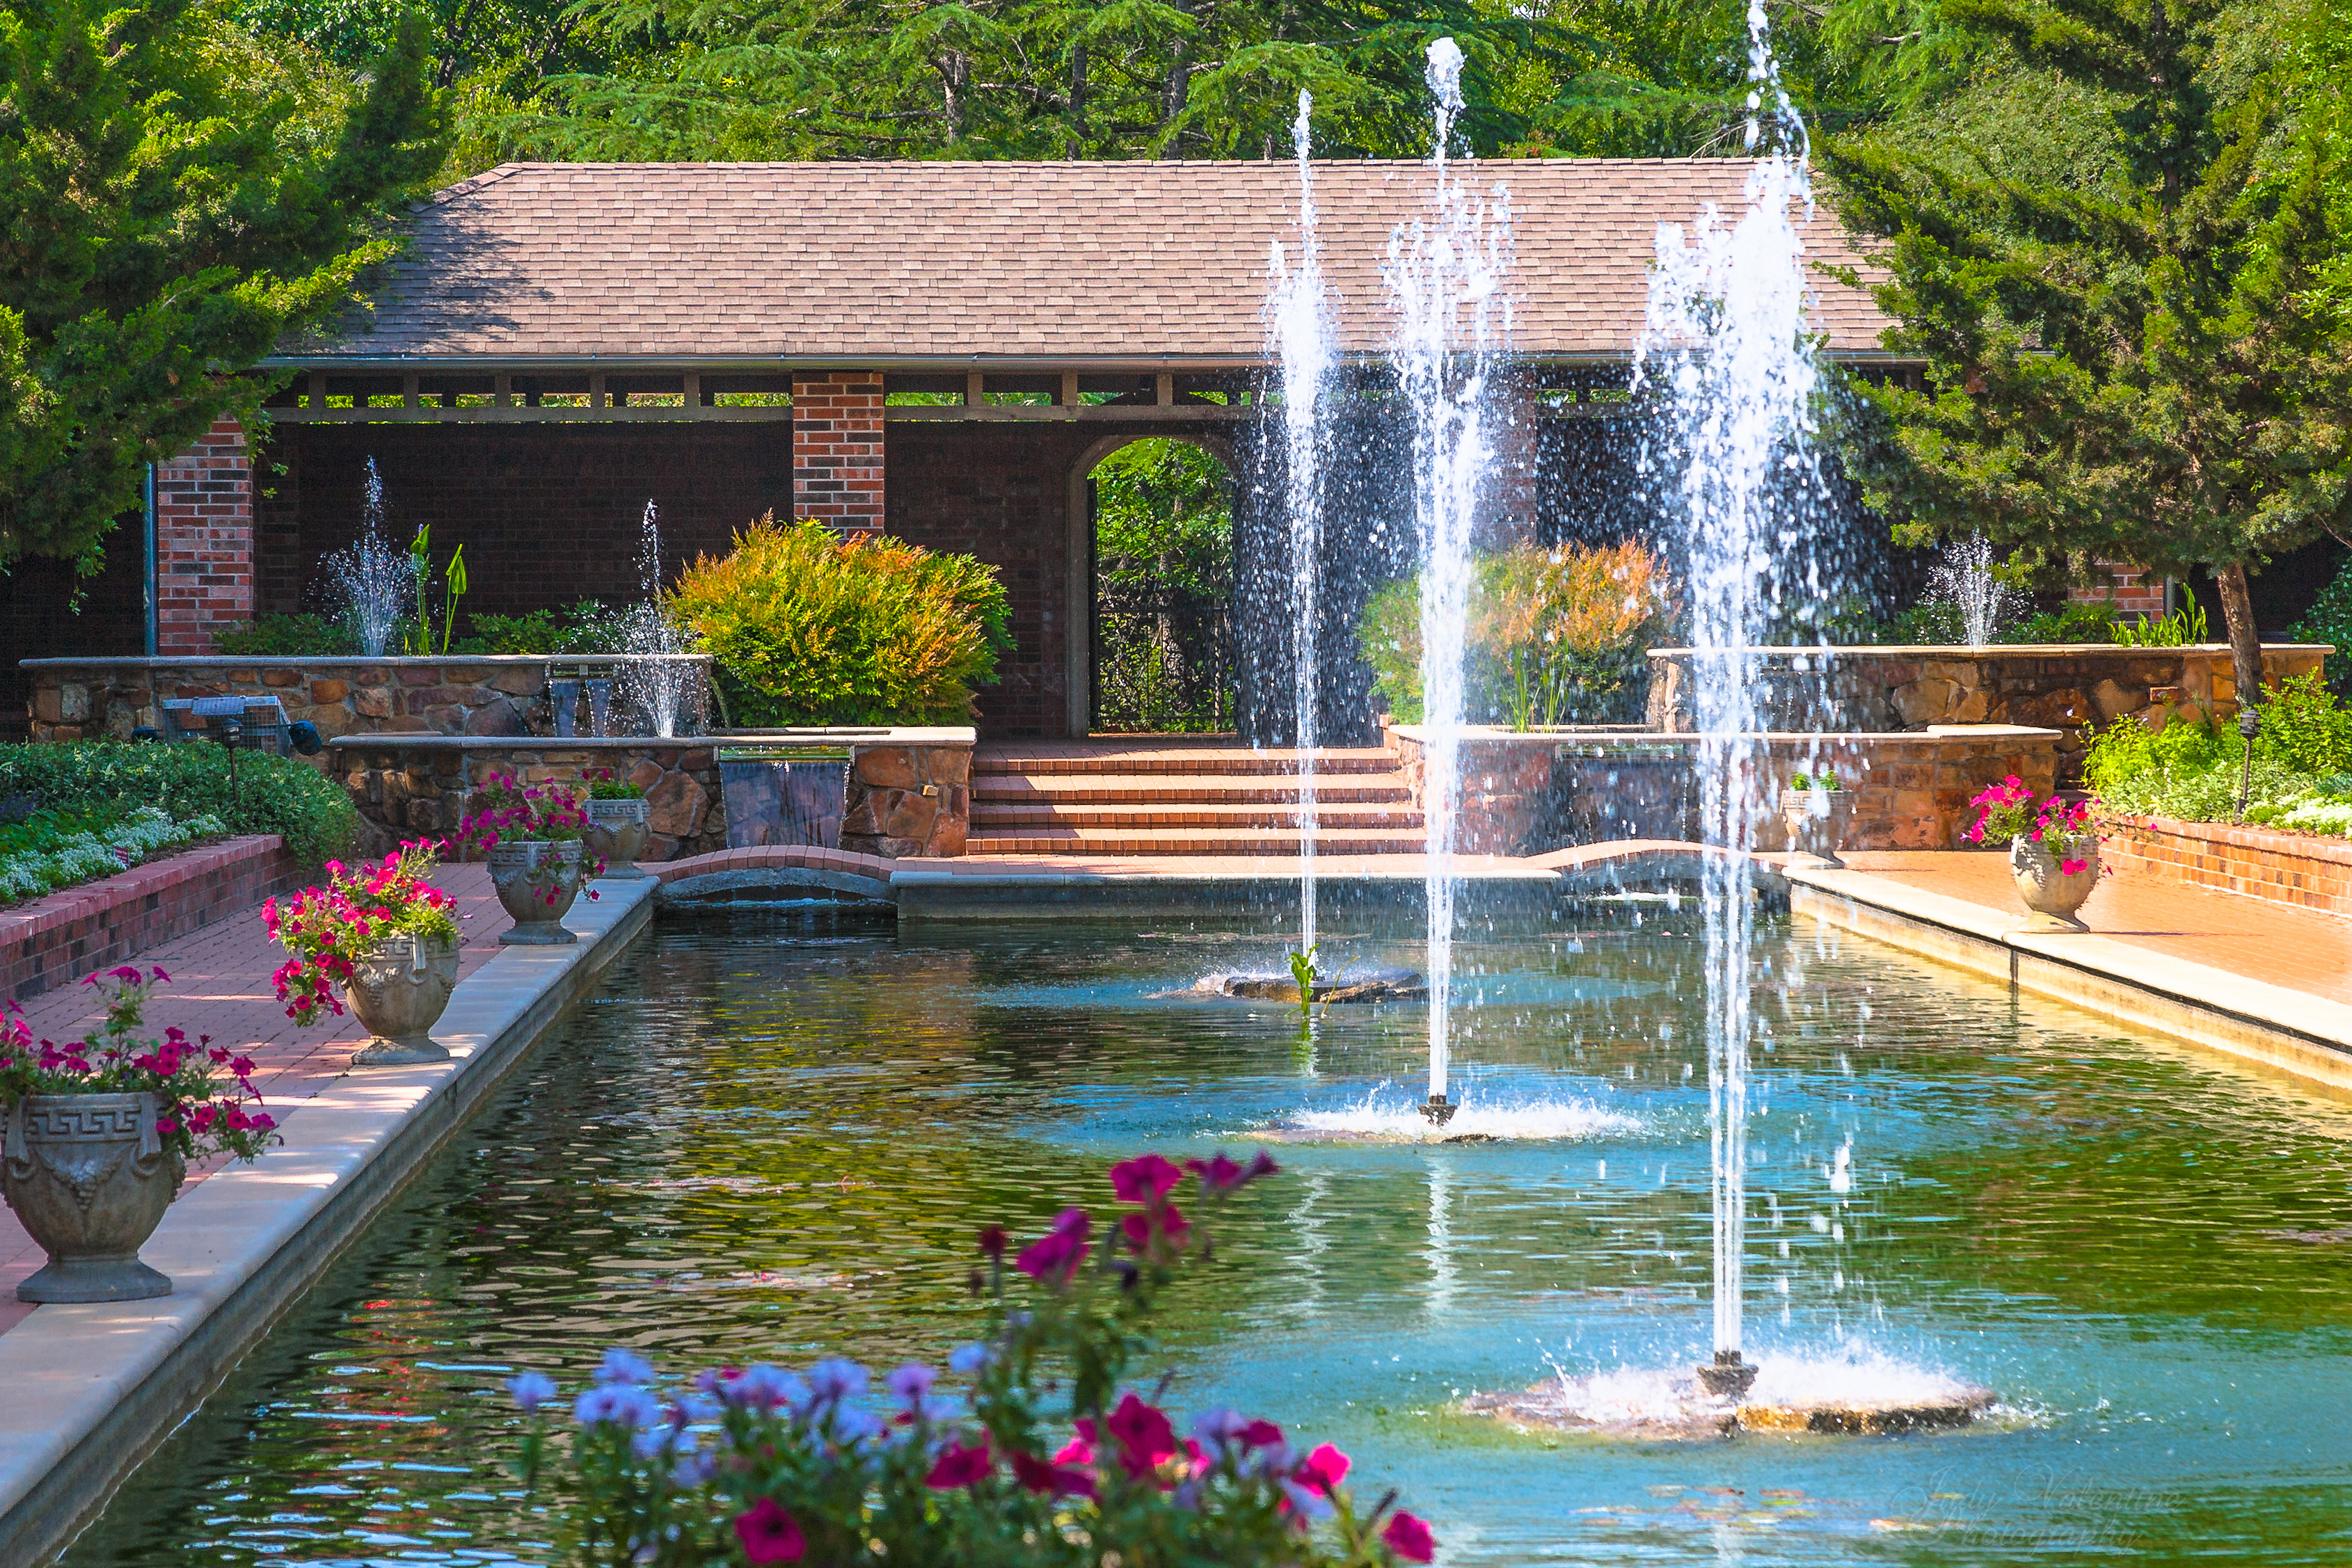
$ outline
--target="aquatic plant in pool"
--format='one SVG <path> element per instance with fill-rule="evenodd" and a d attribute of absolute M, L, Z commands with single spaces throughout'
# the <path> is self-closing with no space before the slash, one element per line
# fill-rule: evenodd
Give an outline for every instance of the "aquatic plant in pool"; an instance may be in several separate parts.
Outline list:
<path fill-rule="evenodd" d="M 1129 1207 L 1095 1245 L 1093 1217 L 1072 1206 L 1012 1260 L 1028 1286 L 1008 1299 L 1005 1228 L 983 1227 L 970 1288 L 991 1298 L 984 1335 L 950 1355 L 950 1385 L 929 1364 L 908 1363 L 887 1375 L 882 1402 L 867 1399 L 868 1369 L 831 1355 L 798 1374 L 764 1364 L 702 1372 L 688 1387 L 656 1394 L 654 1365 L 627 1348 L 614 1348 L 572 1406 L 564 1521 L 573 1561 L 665 1568 L 858 1561 L 986 1566 L 1209 1562 L 1231 1568 L 1430 1563 L 1435 1548 L 1429 1526 L 1386 1496 L 1360 1517 L 1343 1483 L 1351 1461 L 1330 1443 L 1302 1454 L 1276 1423 L 1223 1406 L 1202 1413 L 1183 1441 L 1158 1399 L 1124 1385 L 1133 1355 L 1151 1346 L 1150 1317 L 1180 1267 L 1210 1261 L 1210 1224 L 1236 1192 L 1277 1168 L 1264 1153 L 1243 1164 L 1221 1154 L 1182 1164 L 1149 1153 L 1111 1166 L 1113 1194 Z M 548 1413 L 562 1391 L 545 1375 L 527 1371 L 508 1382 L 514 1403 L 533 1419 L 518 1468 L 534 1490 L 548 1472 Z M 1197 1215 L 1189 1218 L 1172 1199 L 1191 1173 Z"/>

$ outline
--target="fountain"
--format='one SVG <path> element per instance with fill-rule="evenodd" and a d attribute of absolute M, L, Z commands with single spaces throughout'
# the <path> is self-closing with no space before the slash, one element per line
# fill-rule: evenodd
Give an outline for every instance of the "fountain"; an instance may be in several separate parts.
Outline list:
<path fill-rule="evenodd" d="M 1473 528 L 1490 457 L 1483 408 L 1491 361 L 1508 329 L 1499 286 L 1510 260 L 1507 201 L 1481 202 L 1448 173 L 1447 143 L 1461 108 L 1462 50 L 1447 37 L 1428 47 L 1426 78 L 1434 97 L 1432 213 L 1392 234 L 1383 274 L 1400 323 L 1389 354 L 1399 387 L 1412 413 L 1412 477 L 1415 517 L 1422 554 L 1421 608 L 1426 747 L 1422 803 L 1426 824 L 1427 976 L 1430 1012 L 1427 1116 L 1442 1126 L 1454 1113 L 1448 1095 L 1448 1034 L 1454 896 L 1454 855 Z"/>
<path fill-rule="evenodd" d="M 362 530 L 353 543 L 326 556 L 322 565 L 355 626 L 362 655 L 383 656 L 396 629 L 404 628 L 414 612 L 420 584 L 415 561 L 406 549 L 396 549 L 384 536 L 383 487 L 373 456 L 364 462 Z"/>
<path fill-rule="evenodd" d="M 675 738 L 680 721 L 697 696 L 697 668 L 684 658 L 684 643 L 661 609 L 662 558 L 656 502 L 649 497 L 642 516 L 637 568 L 643 597 L 624 617 L 622 627 L 623 653 L 643 656 L 621 667 L 624 693 L 638 706 L 656 738 Z M 604 733 L 600 716 L 597 733 Z"/>
<path fill-rule="evenodd" d="M 1988 647 L 2004 622 L 2014 613 L 2019 597 L 2015 590 L 1997 578 L 1993 570 L 1995 556 L 1989 541 L 1980 535 L 1950 542 L 1945 547 L 1943 561 L 1930 570 L 1930 601 L 1953 605 L 1959 614 L 1963 640 L 1969 648 Z"/>
<path fill-rule="evenodd" d="M 1311 969 L 1317 951 L 1317 832 L 1318 824 L 1315 750 L 1318 738 L 1320 629 L 1319 556 L 1322 545 L 1322 458 L 1328 434 L 1327 386 L 1335 361 L 1321 271 L 1311 167 L 1311 94 L 1301 89 L 1293 132 L 1299 186 L 1299 255 L 1296 268 L 1287 267 L 1280 241 L 1274 242 L 1267 310 L 1282 379 L 1287 513 L 1292 566 L 1297 815 L 1300 847 L 1300 915 L 1298 950 Z"/>
<path fill-rule="evenodd" d="M 1661 225 L 1633 385 L 1657 400 L 1656 434 L 1642 461 L 1684 537 L 1691 637 L 1698 816 L 1706 846 L 1702 894 L 1712 1223 L 1712 1357 L 1686 1373 L 1629 1370 L 1580 1380 L 1563 1376 L 1522 1393 L 1484 1396 L 1470 1407 L 1525 1424 L 1605 1428 L 1625 1435 L 1705 1435 L 1740 1428 L 1873 1433 L 1963 1424 L 1992 1403 L 1990 1391 L 1947 1378 L 1807 1378 L 1801 1363 L 1778 1364 L 1769 1390 L 1756 1392 L 1761 1369 L 1744 1356 L 1744 1292 L 1754 914 L 1750 861 L 1767 804 L 1760 774 L 1759 648 L 1782 581 L 1799 581 L 1830 498 L 1813 437 L 1819 372 L 1806 331 L 1807 287 L 1798 219 L 1811 202 L 1804 124 L 1780 87 L 1761 5 L 1750 4 L 1748 149 L 1758 155 L 1747 181 L 1745 211 L 1729 220 L 1709 209 L 1687 238 L 1679 225 Z"/>

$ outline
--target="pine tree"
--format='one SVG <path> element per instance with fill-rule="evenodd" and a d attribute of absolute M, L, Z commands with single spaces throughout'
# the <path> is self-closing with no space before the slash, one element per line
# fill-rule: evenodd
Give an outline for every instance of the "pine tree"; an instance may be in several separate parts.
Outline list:
<path fill-rule="evenodd" d="M 359 86 L 326 105 L 199 3 L 157 0 L 119 8 L 109 0 L 16 0 L 0 9 L 0 568 L 26 555 L 74 559 L 94 571 L 104 535 L 140 498 L 144 465 L 175 456 L 223 414 L 249 415 L 279 380 L 255 367 L 288 330 L 316 320 L 349 298 L 362 269 L 390 254 L 386 218 L 439 167 L 443 109 L 427 81 L 426 31 L 405 26 Z"/>
<path fill-rule="evenodd" d="M 2328 140 L 2299 113 L 2290 74 L 2275 68 L 2224 93 L 2215 63 L 2224 30 L 2245 18 L 2210 0 L 1948 0 L 1944 15 L 2000 36 L 2026 67 L 2088 84 L 2106 98 L 2124 170 L 2121 192 L 2000 177 L 1982 149 L 1972 169 L 1907 158 L 1866 137 L 1825 147 L 1835 198 L 1851 226 L 1879 238 L 1890 277 L 1874 292 L 1895 323 L 1887 345 L 1927 361 L 1926 385 L 1864 387 L 1877 426 L 1851 455 L 1874 506 L 1907 522 L 1907 538 L 1979 532 L 2042 562 L 2121 559 L 2169 575 L 2209 567 L 2220 589 L 2241 696 L 2260 701 L 2260 646 L 2246 581 L 2265 558 L 2352 523 L 2352 323 L 2322 287 L 2344 254 L 2344 203 L 2330 198 L 2336 159 Z M 2343 0 L 2320 0 L 2305 25 L 2319 28 Z"/>

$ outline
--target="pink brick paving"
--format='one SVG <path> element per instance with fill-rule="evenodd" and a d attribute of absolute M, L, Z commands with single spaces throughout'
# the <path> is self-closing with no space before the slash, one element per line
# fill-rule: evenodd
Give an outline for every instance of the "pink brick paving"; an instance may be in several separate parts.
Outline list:
<path fill-rule="evenodd" d="M 256 1060 L 255 1083 L 281 1124 L 299 1122 L 301 1103 L 349 1069 L 349 1056 L 365 1036 L 348 1015 L 299 1030 L 286 1015 L 270 989 L 268 977 L 285 956 L 265 933 L 257 908 L 220 921 L 138 955 L 141 967 L 161 967 L 173 977 L 151 1010 L 149 1021 L 158 1029 L 174 1023 L 193 1035 L 206 1034 Z M 455 896 L 461 917 L 460 979 L 498 952 L 497 936 L 512 924 L 492 893 L 486 865 L 444 865 L 433 880 Z M 78 982 L 33 998 L 23 1009 L 36 1038 L 77 1038 L 101 1019 L 89 989 Z M 15 1286 L 41 1265 L 44 1257 L 6 1207 L 0 1206 L 0 1333 L 35 1310 L 15 1299 Z M 191 1170 L 190 1186 L 215 1166 Z"/>

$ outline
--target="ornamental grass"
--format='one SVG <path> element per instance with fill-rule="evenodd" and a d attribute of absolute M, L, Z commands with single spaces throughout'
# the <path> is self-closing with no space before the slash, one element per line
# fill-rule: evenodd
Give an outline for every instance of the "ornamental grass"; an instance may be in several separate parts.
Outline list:
<path fill-rule="evenodd" d="M 994 570 L 968 556 L 938 554 L 885 536 L 838 537 L 820 523 L 778 524 L 771 513 L 738 534 L 728 556 L 698 558 L 667 597 L 668 611 L 712 654 L 729 712 L 738 725 L 963 724 L 973 716 L 972 689 L 995 681 L 999 656 L 1012 652 L 1007 600 Z"/>

